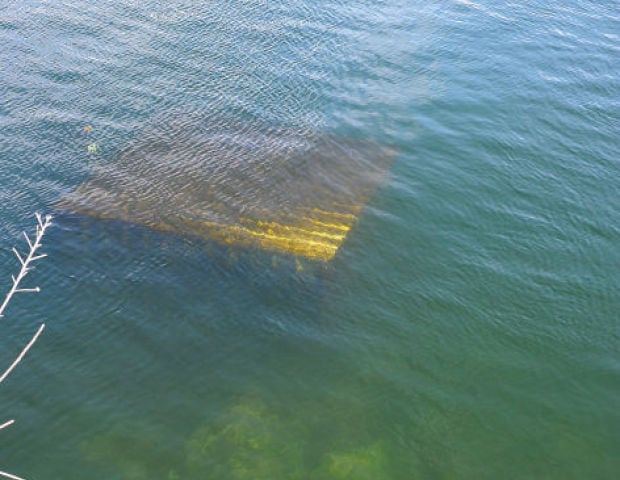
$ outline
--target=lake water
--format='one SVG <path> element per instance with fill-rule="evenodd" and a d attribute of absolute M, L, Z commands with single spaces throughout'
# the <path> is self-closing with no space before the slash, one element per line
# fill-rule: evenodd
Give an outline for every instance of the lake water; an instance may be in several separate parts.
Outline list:
<path fill-rule="evenodd" d="M 613 479 L 620 473 L 620 12 L 617 1 L 368 0 L 263 1 L 22 1 L 0 5 L 0 285 L 7 291 L 18 266 L 10 247 L 21 244 L 20 231 L 33 227 L 35 210 L 55 214 L 55 224 L 45 237 L 46 257 L 27 278 L 24 286 L 41 285 L 42 293 L 16 295 L 1 322 L 0 360 L 7 365 L 43 320 L 48 327 L 26 359 L 1 387 L 0 422 L 13 417 L 17 423 L 0 433 L 0 468 L 30 479 L 506 479 Z M 103 166 L 114 165 L 128 145 L 137 145 L 161 122 L 180 111 L 214 119 L 383 145 L 396 152 L 387 176 L 368 201 L 343 245 L 331 262 L 298 259 L 250 247 L 226 246 L 204 238 L 155 230 L 130 222 L 97 219 L 63 210 L 58 203 Z M 242 202 L 253 203 L 261 192 L 240 192 Z M 254 132 L 240 127 L 239 139 Z"/>

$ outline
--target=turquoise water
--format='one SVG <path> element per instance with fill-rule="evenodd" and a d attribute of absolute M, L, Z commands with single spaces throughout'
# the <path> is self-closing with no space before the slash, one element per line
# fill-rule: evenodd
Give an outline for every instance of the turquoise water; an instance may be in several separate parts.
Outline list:
<path fill-rule="evenodd" d="M 339 0 L 142 2 L 16 2 L 0 6 L 0 283 L 7 291 L 17 266 L 11 251 L 36 210 L 55 213 L 55 225 L 44 240 L 47 257 L 26 280 L 43 291 L 15 297 L 2 320 L 0 359 L 5 366 L 43 320 L 48 328 L 25 360 L 2 386 L 0 422 L 15 417 L 16 424 L 0 433 L 0 468 L 30 479 L 532 479 L 612 479 L 620 472 L 620 189 L 620 76 L 620 9 L 615 1 L 528 2 L 387 0 L 344 2 Z M 110 163 L 153 122 L 179 111 L 196 112 L 204 118 L 228 118 L 375 142 L 398 151 L 385 184 L 375 194 L 335 259 L 327 265 L 302 260 L 302 272 L 291 259 L 63 211 L 55 205 L 102 165 Z"/>

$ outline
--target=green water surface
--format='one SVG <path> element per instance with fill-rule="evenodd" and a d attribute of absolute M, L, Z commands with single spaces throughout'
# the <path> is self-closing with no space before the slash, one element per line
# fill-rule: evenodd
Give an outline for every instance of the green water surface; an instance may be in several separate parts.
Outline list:
<path fill-rule="evenodd" d="M 9 363 L 42 320 L 48 328 L 23 363 L 0 388 L 0 422 L 13 417 L 17 423 L 0 433 L 0 469 L 31 479 L 327 480 L 332 479 L 614 479 L 620 473 L 620 128 L 620 10 L 616 1 L 553 1 L 431 0 L 156 1 L 44 2 L 27 0 L 0 4 L 0 286 L 7 291 L 17 266 L 11 250 L 36 209 L 55 214 L 55 225 L 45 238 L 46 257 L 26 280 L 42 293 L 15 296 L 0 324 L 0 366 Z M 137 225 L 87 218 L 55 208 L 59 199 L 89 177 L 98 166 L 114 161 L 145 126 L 168 112 L 195 112 L 206 118 L 228 118 L 375 142 L 398 151 L 385 184 L 377 191 L 335 259 L 326 265 L 154 231 Z"/>

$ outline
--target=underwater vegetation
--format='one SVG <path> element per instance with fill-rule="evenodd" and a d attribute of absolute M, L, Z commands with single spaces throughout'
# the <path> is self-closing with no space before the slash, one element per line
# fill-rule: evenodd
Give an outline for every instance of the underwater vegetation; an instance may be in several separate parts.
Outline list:
<path fill-rule="evenodd" d="M 348 452 L 336 453 L 331 453 L 326 456 L 324 461 L 319 469 L 312 478 L 319 479 L 353 479 L 366 480 L 386 478 L 384 470 L 385 460 L 383 450 L 378 442 L 370 446 L 357 449 Z"/>
<path fill-rule="evenodd" d="M 357 438 L 344 438 L 341 445 L 327 444 L 320 453 L 308 454 L 308 447 L 312 436 L 321 433 L 316 431 L 317 424 L 301 416 L 291 418 L 277 413 L 260 400 L 246 397 L 230 408 L 215 421 L 204 424 L 191 433 L 179 452 L 170 452 L 160 445 L 164 439 L 128 431 L 117 431 L 97 437 L 83 444 L 83 450 L 87 459 L 104 465 L 120 478 L 131 480 L 156 479 L 168 480 L 217 479 L 246 480 L 288 479 L 293 480 L 379 480 L 388 478 L 386 457 L 384 449 L 380 442 L 356 445 Z"/>
<path fill-rule="evenodd" d="M 187 461 L 186 466 L 191 479 L 205 472 L 221 478 L 242 479 L 258 479 L 283 478 L 302 479 L 303 450 L 299 439 L 295 440 L 294 429 L 284 423 L 262 403 L 253 399 L 236 405 L 230 409 L 222 425 L 215 428 L 208 426 L 198 429 L 189 439 L 186 446 Z"/>

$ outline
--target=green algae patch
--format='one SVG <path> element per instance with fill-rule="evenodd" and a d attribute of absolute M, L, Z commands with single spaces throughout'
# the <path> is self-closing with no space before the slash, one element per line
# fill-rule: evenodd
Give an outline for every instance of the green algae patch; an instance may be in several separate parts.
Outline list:
<path fill-rule="evenodd" d="M 341 480 L 379 480 L 388 478 L 385 473 L 385 456 L 381 445 L 377 443 L 368 447 L 356 449 L 348 452 L 336 452 L 325 455 L 324 460 L 322 464 L 314 478 L 316 480 L 326 479 Z"/>
<path fill-rule="evenodd" d="M 209 421 L 193 431 L 184 442 L 174 442 L 175 448 L 171 448 L 170 440 L 165 434 L 138 427 L 131 429 L 126 425 L 85 442 L 82 449 L 87 460 L 96 463 L 104 470 L 127 480 L 186 480 L 209 479 L 250 480 L 379 480 L 388 479 L 386 455 L 382 443 L 363 444 L 359 436 L 351 434 L 349 422 L 336 423 L 332 432 L 339 431 L 343 434 L 334 439 L 316 440 L 325 436 L 323 419 L 312 414 L 313 409 L 290 416 L 255 398 L 243 398 L 213 421 Z"/>
<path fill-rule="evenodd" d="M 317 437 L 316 425 L 311 421 L 302 422 L 297 419 L 284 418 L 258 400 L 244 400 L 230 409 L 215 428 L 211 426 L 200 427 L 186 443 L 186 465 L 189 478 L 228 478 L 238 480 L 258 480 L 279 479 L 302 480 L 387 480 L 385 452 L 380 443 L 348 449 L 333 447 L 325 447 L 318 457 L 318 463 L 307 454 L 308 439 Z M 350 437 L 345 443 L 350 444 L 356 440 Z"/>
<path fill-rule="evenodd" d="M 299 439 L 280 419 L 261 402 L 254 400 L 243 402 L 231 408 L 218 427 L 207 426 L 200 428 L 191 436 L 186 445 L 186 468 L 190 478 L 228 478 L 238 480 L 252 479 L 263 480 L 278 478 L 295 480 L 303 478 L 303 449 Z"/>

